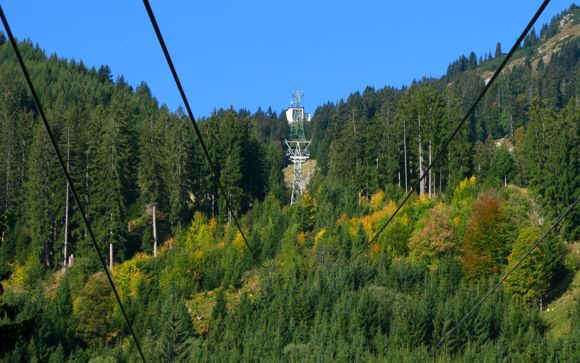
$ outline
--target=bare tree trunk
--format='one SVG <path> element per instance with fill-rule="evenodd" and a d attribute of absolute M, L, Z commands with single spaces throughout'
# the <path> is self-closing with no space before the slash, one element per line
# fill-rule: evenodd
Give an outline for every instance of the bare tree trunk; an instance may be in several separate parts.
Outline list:
<path fill-rule="evenodd" d="M 85 182 L 86 202 L 86 208 L 87 218 L 90 218 L 89 212 L 90 210 L 90 203 L 89 182 L 89 153 L 87 152 L 86 151 Z M 85 225 L 84 232 L 84 238 L 87 239 L 87 237 L 88 231 L 86 226 Z"/>
<path fill-rule="evenodd" d="M 63 264 L 64 269 L 67 267 L 68 253 L 68 229 L 69 207 L 69 189 L 70 187 L 67 179 L 66 187 L 65 208 L 65 220 L 64 233 Z M 67 128 L 67 172 L 70 172 L 70 138 L 69 132 L 70 128 Z"/>
<path fill-rule="evenodd" d="M 407 157 L 406 138 L 406 122 L 405 119 L 403 123 L 404 139 L 404 164 L 405 184 L 405 191 L 407 194 L 408 190 L 408 183 L 407 174 L 408 176 L 407 167 Z"/>
<path fill-rule="evenodd" d="M 63 265 L 66 269 L 67 264 L 68 254 L 68 229 L 69 207 L 69 185 L 67 181 L 66 194 L 65 216 L 64 241 L 64 248 L 63 255 L 64 259 L 63 261 Z"/>
<path fill-rule="evenodd" d="M 433 182 L 432 177 L 432 168 L 430 168 L 429 171 L 429 196 L 431 199 L 432 195 L 432 186 Z M 429 144 L 429 165 L 431 165 L 432 159 L 432 143 L 430 139 Z"/>
<path fill-rule="evenodd" d="M 6 168 L 6 173 L 5 194 L 5 210 L 9 209 L 8 208 L 8 203 L 10 191 L 9 189 L 10 177 L 11 165 L 10 167 L 11 156 L 10 147 L 7 147 L 7 151 Z"/>
<path fill-rule="evenodd" d="M 353 131 L 355 138 L 356 136 L 356 124 L 354 116 L 354 108 L 352 111 L 352 117 Z"/>
<path fill-rule="evenodd" d="M 113 219 L 112 212 L 110 214 L 110 223 L 109 230 L 110 234 L 109 241 L 109 270 L 112 271 L 113 271 L 113 242 L 112 223 Z"/>
<path fill-rule="evenodd" d="M 49 242 L 48 238 L 46 238 L 44 244 L 44 261 L 45 267 L 49 268 L 50 267 L 49 258 L 49 252 L 48 254 L 49 246 Z M 47 235 L 46 237 L 48 237 Z"/>
<path fill-rule="evenodd" d="M 439 194 L 443 193 L 442 192 L 442 175 L 441 166 L 439 169 Z"/>
<path fill-rule="evenodd" d="M 448 186 L 452 184 L 451 173 L 451 168 L 448 167 L 448 173 L 447 182 Z"/>
<path fill-rule="evenodd" d="M 369 177 L 368 173 L 364 173 L 367 174 L 365 180 L 365 197 L 367 201 L 369 197 Z M 365 166 L 366 166 L 364 170 L 368 171 L 369 170 L 368 161 L 369 160 L 365 161 Z M 378 168 L 378 158 L 377 160 L 377 170 Z"/>
<path fill-rule="evenodd" d="M 419 163 L 419 172 L 418 176 L 420 179 L 419 192 L 419 196 L 423 195 L 425 191 L 425 186 L 424 179 L 422 179 L 423 173 L 423 166 L 421 138 L 421 121 L 420 114 L 418 118 L 419 124 L 419 135 L 418 139 Z"/>
<path fill-rule="evenodd" d="M 510 114 L 510 128 L 511 138 L 514 143 L 515 143 L 514 137 L 513 122 L 513 115 Z"/>
<path fill-rule="evenodd" d="M 109 244 L 109 269 L 112 273 L 113 269 L 113 247 L 112 240 Z"/>
<path fill-rule="evenodd" d="M 228 208 L 228 226 L 231 225 L 232 213 L 231 208 Z M 231 195 L 228 191 L 228 196 L 227 196 L 230 202 L 230 207 L 231 205 Z"/>
<path fill-rule="evenodd" d="M 153 249 L 153 254 L 155 258 L 157 255 L 157 247 L 158 241 L 157 237 L 156 218 L 156 206 L 157 205 L 153 204 L 152 211 L 152 215 L 153 235 L 154 242 Z"/>
<path fill-rule="evenodd" d="M 45 240 L 45 264 L 47 268 L 51 268 L 51 263 L 52 247 L 54 246 L 56 239 L 57 230 L 56 223 L 56 218 L 54 218 L 51 223 L 51 236 Z"/>

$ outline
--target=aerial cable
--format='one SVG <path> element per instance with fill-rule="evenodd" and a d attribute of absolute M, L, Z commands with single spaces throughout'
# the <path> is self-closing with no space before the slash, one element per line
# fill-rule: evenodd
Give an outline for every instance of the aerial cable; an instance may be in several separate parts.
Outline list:
<path fill-rule="evenodd" d="M 527 34 L 528 33 L 551 0 L 544 0 L 530 21 L 514 44 L 509 52 L 491 78 L 467 112 L 461 121 L 457 126 L 449 137 L 445 141 L 439 151 L 420 177 L 407 193 L 405 197 L 390 217 L 379 229 L 367 244 L 371 245 L 386 228 L 406 203 L 432 168 L 442 157 L 447 150 L 450 143 L 458 133 L 474 111 L 476 107 L 482 99 L 494 82 L 516 50 L 517 50 Z"/>
<path fill-rule="evenodd" d="M 26 81 L 31 93 L 37 109 L 41 117 L 46 131 L 48 135 L 67 181 L 70 187 L 71 193 L 76 203 L 91 239 L 92 244 L 96 252 L 107 277 L 108 281 L 115 296 L 116 301 L 120 308 L 121 312 L 143 362 L 147 362 L 145 358 L 138 339 L 133 329 L 109 271 L 103 255 L 98 246 L 93 232 L 77 193 L 73 181 L 68 172 L 63 158 L 56 142 L 52 131 L 49 125 L 39 98 L 33 85 L 28 71 L 25 65 L 17 44 L 1 5 L 0 6 L 0 16 L 3 24 L 11 43 Z"/>
<path fill-rule="evenodd" d="M 243 239 L 245 245 L 252 255 L 255 261 L 257 261 L 258 257 L 249 243 L 242 229 L 239 221 L 231 206 L 231 202 L 226 190 L 217 177 L 217 169 L 210 156 L 206 145 L 203 139 L 200 131 L 197 125 L 187 98 L 178 75 L 175 68 L 156 19 L 156 18 L 148 0 L 143 0 L 143 2 L 154 30 L 167 62 L 186 109 L 192 125 L 203 150 L 205 156 L 218 188 L 222 193 L 226 201 L 226 207 L 233 217 L 234 223 L 240 234 Z"/>
<path fill-rule="evenodd" d="M 500 287 L 510 274 L 514 272 L 521 264 L 544 240 L 562 221 L 568 213 L 572 211 L 580 198 L 577 198 L 556 220 L 548 230 L 543 235 L 543 236 L 534 243 L 518 261 L 518 262 L 509 269 L 487 293 L 473 306 L 471 310 L 467 313 L 458 321 L 454 327 L 444 334 L 438 344 L 439 347 L 447 337 L 453 332 L 469 317 L 476 311 L 483 302 Z"/>

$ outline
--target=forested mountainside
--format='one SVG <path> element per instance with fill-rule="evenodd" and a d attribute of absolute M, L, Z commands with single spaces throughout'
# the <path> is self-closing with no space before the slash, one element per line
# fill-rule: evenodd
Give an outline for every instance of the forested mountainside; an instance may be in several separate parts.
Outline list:
<path fill-rule="evenodd" d="M 464 177 L 479 175 L 489 179 L 502 179 L 524 186 L 531 185 L 555 212 L 571 203 L 578 184 L 576 173 L 563 175 L 556 170 L 574 170 L 578 144 L 568 142 L 569 137 L 577 137 L 572 130 L 577 129 L 575 115 L 580 99 L 580 10 L 574 5 L 542 27 L 539 37 L 534 30 L 527 37 L 491 90 L 486 95 L 465 127 L 451 145 L 443 160 L 432 170 L 424 184 L 425 192 L 434 193 L 456 185 Z M 450 65 L 446 75 L 440 79 L 423 79 L 402 90 L 388 87 L 378 90 L 368 87 L 362 93 L 356 92 L 336 104 L 330 103 L 317 109 L 311 126 L 313 156 L 317 161 L 323 175 L 333 178 L 337 184 L 368 197 L 376 190 L 392 185 L 410 188 L 420 176 L 420 166 L 424 169 L 474 101 L 505 56 L 498 42 L 494 56 L 477 57 L 472 51 L 469 57 L 462 56 Z M 579 214 L 575 214 L 575 226 L 580 224 Z M 490 162 L 495 158 L 502 158 L 502 163 Z M 544 151 L 541 155 L 523 150 Z M 553 170 L 549 177 L 543 172 L 547 169 Z M 493 148 L 494 143 L 505 147 Z M 514 153 L 512 146 L 520 148 Z M 579 238 L 576 230 L 573 239 Z M 542 136 L 538 138 L 539 126 Z"/>
<path fill-rule="evenodd" d="M 476 312 L 452 334 L 446 334 L 548 228 L 556 215 L 580 196 L 580 97 L 580 9 L 574 4 L 527 39 L 444 155 L 395 219 L 372 244 L 368 243 L 430 162 L 504 56 L 499 43 L 494 54 L 460 56 L 441 79 L 424 79 L 404 88 L 367 89 L 340 101 L 319 106 L 307 127 L 318 169 L 301 201 L 290 206 L 281 170 L 287 165 L 281 140 L 289 132 L 285 116 L 271 111 L 218 110 L 198 122 L 234 209 L 228 212 L 186 117 L 161 106 L 144 83 L 133 89 L 120 77 L 114 80 L 108 67 L 88 68 L 82 63 L 50 56 L 27 40 L 19 44 L 103 252 L 113 251 L 110 269 L 147 360 L 192 361 L 576 361 L 580 360 L 580 213 L 577 207 L 564 222 Z M 137 361 L 139 357 L 80 218 L 8 42 L 0 35 L 0 345 L 2 361 Z M 237 215 L 255 253 L 251 255 L 233 224 L 231 212 Z"/>
<path fill-rule="evenodd" d="M 164 239 L 190 222 L 194 211 L 201 211 L 222 221 L 227 212 L 203 159 L 190 124 L 180 111 L 173 115 L 166 107 L 160 107 L 144 83 L 132 90 L 121 77 L 113 82 L 108 68 L 88 69 L 81 63 L 45 56 L 39 48 L 23 41 L 20 45 L 30 67 L 34 83 L 38 89 L 60 146 L 95 229 L 99 242 L 113 243 L 120 261 L 138 251 L 150 251 L 152 247 L 147 216 L 153 204 L 157 207 L 160 232 Z M 1 208 L 11 227 L 7 232 L 10 236 L 3 245 L 2 258 L 6 261 L 25 258 L 30 253 L 29 247 L 42 256 L 42 264 L 48 269 L 62 266 L 62 255 L 67 187 L 43 126 L 40 122 L 9 44 L 0 46 L 1 144 Z M 252 113 L 230 110 L 218 110 L 199 125 L 210 146 L 210 151 L 218 166 L 218 176 L 231 194 L 232 203 L 237 212 L 245 213 L 255 199 L 262 199 L 267 192 L 282 198 L 284 193 L 280 170 L 283 166 L 283 152 L 278 138 L 285 133 L 286 122 L 270 111 Z M 72 203 L 69 207 L 69 253 L 80 256 L 88 254 L 87 237 L 76 208 Z"/>

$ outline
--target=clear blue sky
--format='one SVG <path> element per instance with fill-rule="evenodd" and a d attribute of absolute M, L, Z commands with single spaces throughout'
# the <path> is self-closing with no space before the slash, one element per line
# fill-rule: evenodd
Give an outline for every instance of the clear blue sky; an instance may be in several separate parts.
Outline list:
<path fill-rule="evenodd" d="M 309 111 L 328 101 L 335 101 L 369 85 L 378 88 L 388 85 L 399 87 L 423 76 L 442 76 L 451 61 L 473 50 L 479 55 L 494 49 L 498 40 L 506 51 L 540 4 L 541 0 L 435 1 L 219 1 L 172 1 L 150 0 L 196 116 L 208 116 L 214 108 L 224 107 L 245 108 L 253 112 L 260 106 L 265 109 L 270 105 L 277 113 L 288 105 L 292 90 L 299 89 L 305 92 L 304 103 Z M 122 74 L 133 87 L 145 80 L 159 101 L 174 110 L 182 104 L 141 1 L 137 0 L 98 1 L 3 1 L 2 6 L 18 39 L 28 38 L 37 43 L 48 53 L 83 61 L 87 66 L 109 65 L 115 77 Z M 570 0 L 553 0 L 536 26 L 537 30 L 554 15 L 573 4 Z"/>

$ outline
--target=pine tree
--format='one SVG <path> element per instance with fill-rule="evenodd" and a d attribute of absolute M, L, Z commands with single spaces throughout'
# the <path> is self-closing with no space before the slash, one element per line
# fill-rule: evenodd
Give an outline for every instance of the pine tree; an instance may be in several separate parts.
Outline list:
<path fill-rule="evenodd" d="M 471 148 L 470 135 L 468 125 L 464 125 L 459 130 L 457 134 L 447 146 L 446 165 L 447 172 L 446 185 L 453 189 L 464 178 L 468 176 L 471 170 Z M 460 121 L 461 115 L 461 102 L 459 98 L 452 89 L 446 95 L 445 121 L 442 129 L 440 141 L 447 140 Z M 442 177 L 440 173 L 440 181 Z M 445 166 L 442 167 L 445 171 Z"/>
<path fill-rule="evenodd" d="M 180 117 L 172 122 L 169 126 L 167 132 L 167 141 L 163 144 L 164 149 L 163 156 L 166 160 L 165 171 L 166 175 L 164 180 L 167 190 L 168 197 L 169 221 L 174 230 L 179 230 L 181 225 L 187 222 L 191 217 L 190 211 L 196 198 L 192 199 L 194 187 L 194 171 L 200 169 L 201 162 L 194 146 L 194 141 L 189 126 L 184 118 Z"/>
<path fill-rule="evenodd" d="M 223 289 L 220 288 L 217 293 L 216 297 L 216 301 L 214 306 L 212 310 L 212 319 L 214 320 L 218 319 L 222 319 L 227 315 L 226 302 L 225 295 Z"/>
<path fill-rule="evenodd" d="M 546 295 L 550 286 L 550 282 L 552 278 L 552 271 L 550 267 L 550 262 L 546 253 L 548 248 L 544 245 L 555 243 L 555 239 L 551 238 L 533 251 L 508 278 L 505 283 L 507 290 L 523 302 L 528 304 L 539 305 L 541 301 Z M 516 264 L 539 238 L 541 234 L 537 226 L 530 226 L 522 229 L 513 245 L 512 251 L 508 257 L 508 268 Z"/>
<path fill-rule="evenodd" d="M 216 130 L 218 135 L 213 137 L 215 144 L 212 149 L 216 150 L 216 158 L 213 159 L 219 169 L 218 177 L 221 184 L 225 190 L 225 195 L 220 195 L 219 203 L 220 215 L 225 217 L 230 225 L 233 217 L 232 213 L 238 214 L 242 209 L 243 197 L 244 192 L 242 185 L 244 176 L 242 170 L 244 163 L 243 154 L 245 131 L 244 133 L 243 126 L 232 109 L 226 111 L 215 125 Z M 231 208 L 232 209 L 228 210 L 226 201 L 225 197 Z"/>
<path fill-rule="evenodd" d="M 168 122 L 167 115 L 160 114 L 156 114 L 151 110 L 147 110 L 149 114 L 140 137 L 140 161 L 138 171 L 138 182 L 142 200 L 145 207 L 146 213 L 151 214 L 151 224 L 153 239 L 153 255 L 157 256 L 158 238 L 157 227 L 158 211 L 165 207 L 165 192 L 162 177 L 164 173 L 162 162 L 164 156 L 161 151 L 164 143 L 162 138 L 163 126 Z"/>
<path fill-rule="evenodd" d="M 63 206 L 64 187 L 59 165 L 47 135 L 42 124 L 37 124 L 35 130 L 28 166 L 27 199 L 28 215 L 31 225 L 32 251 L 38 254 L 45 268 L 51 268 L 56 265 L 55 246 L 57 241 L 58 227 L 61 221 L 61 206 Z"/>
<path fill-rule="evenodd" d="M 159 336 L 156 342 L 158 357 L 162 362 L 184 362 L 189 361 L 190 350 L 195 331 L 192 323 L 191 318 L 183 301 L 174 293 L 170 293 L 162 309 L 162 312 L 159 318 L 161 325 Z"/>
<path fill-rule="evenodd" d="M 551 210 L 554 216 L 573 202 L 575 196 L 578 192 L 580 181 L 578 177 L 578 163 L 573 161 L 578 159 L 578 145 L 580 141 L 578 122 L 578 115 L 574 102 L 570 101 L 568 107 L 557 114 L 537 101 L 532 106 L 530 110 L 530 119 L 522 146 L 523 166 L 524 174 L 532 188 L 540 196 L 542 200 Z M 577 222 L 580 218 L 578 212 L 572 211 L 572 215 L 566 225 L 565 231 L 574 239 L 578 234 Z"/>
<path fill-rule="evenodd" d="M 89 161 L 94 168 L 91 174 L 92 181 L 89 186 L 92 210 L 95 216 L 97 238 L 99 242 L 108 244 L 109 250 L 109 265 L 113 266 L 114 258 L 113 247 L 116 246 L 118 253 L 123 253 L 126 239 L 126 208 L 135 196 L 135 181 L 133 177 L 136 164 L 134 155 L 136 150 L 133 119 L 130 113 L 130 105 L 125 91 L 117 91 L 113 96 L 111 105 L 108 110 L 97 108 L 93 115 L 93 122 L 97 125 L 102 125 L 102 136 L 97 140 L 91 141 L 97 144 L 94 148 L 94 160 Z"/>
<path fill-rule="evenodd" d="M 226 191 L 226 197 L 229 203 L 230 209 L 227 208 L 226 200 L 222 199 L 221 211 L 227 211 L 227 223 L 230 224 L 232 223 L 233 214 L 236 214 L 240 211 L 243 191 L 240 185 L 242 178 L 242 174 L 240 168 L 241 162 L 240 151 L 239 147 L 236 147 L 226 156 L 225 163 L 221 171 L 221 183 Z"/>

